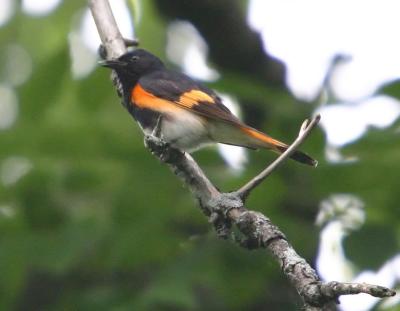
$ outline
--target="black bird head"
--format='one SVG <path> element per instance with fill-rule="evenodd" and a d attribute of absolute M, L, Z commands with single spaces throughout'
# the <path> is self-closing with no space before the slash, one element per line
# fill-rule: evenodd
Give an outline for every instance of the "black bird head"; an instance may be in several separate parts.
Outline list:
<path fill-rule="evenodd" d="M 111 68 L 115 70 L 120 78 L 127 81 L 131 82 L 132 87 L 141 76 L 164 68 L 164 65 L 161 60 L 154 55 L 147 51 L 142 49 L 138 49 L 126 53 L 116 59 L 110 60 L 101 61 L 100 63 L 102 66 Z"/>

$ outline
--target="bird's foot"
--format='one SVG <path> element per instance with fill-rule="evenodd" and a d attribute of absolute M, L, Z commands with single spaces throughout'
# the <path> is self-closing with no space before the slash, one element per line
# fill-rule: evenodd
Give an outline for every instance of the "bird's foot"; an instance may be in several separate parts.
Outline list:
<path fill-rule="evenodd" d="M 172 163 L 177 161 L 185 154 L 181 151 L 173 147 L 168 143 L 164 141 L 161 137 L 156 136 L 152 134 L 145 134 L 144 141 L 145 145 L 150 151 L 153 155 L 160 159 L 160 161 L 167 163 Z"/>

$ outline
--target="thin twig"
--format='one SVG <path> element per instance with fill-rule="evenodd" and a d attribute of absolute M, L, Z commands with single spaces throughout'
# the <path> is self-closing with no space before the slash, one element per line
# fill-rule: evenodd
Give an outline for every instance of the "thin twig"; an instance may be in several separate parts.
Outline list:
<path fill-rule="evenodd" d="M 311 132 L 318 123 L 320 119 L 320 115 L 318 115 L 313 118 L 311 122 L 308 122 L 308 120 L 305 120 L 302 125 L 298 136 L 294 142 L 290 145 L 288 149 L 284 152 L 273 162 L 269 166 L 238 190 L 237 192 L 242 199 L 245 200 L 254 188 L 255 188 L 263 181 L 281 164 L 301 145 Z"/>
<path fill-rule="evenodd" d="M 396 295 L 396 291 L 381 286 L 364 283 L 352 283 L 332 282 L 322 284 L 320 289 L 323 294 L 327 296 L 336 297 L 343 295 L 352 295 L 362 293 L 368 294 L 372 296 L 381 298 L 386 297 L 391 297 Z"/>
<path fill-rule="evenodd" d="M 99 34 L 102 42 L 106 49 L 107 54 L 107 58 L 116 58 L 120 56 L 126 52 L 126 48 L 124 40 L 121 34 L 117 25 L 110 6 L 108 0 L 89 0 L 89 6 Z"/>

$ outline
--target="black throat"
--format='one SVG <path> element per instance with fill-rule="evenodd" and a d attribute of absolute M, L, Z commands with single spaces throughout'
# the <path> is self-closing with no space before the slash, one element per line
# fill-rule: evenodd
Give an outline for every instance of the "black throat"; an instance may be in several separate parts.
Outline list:
<path fill-rule="evenodd" d="M 114 70 L 114 73 L 112 77 L 114 85 L 117 87 L 117 91 L 118 95 L 122 100 L 122 105 L 126 108 L 131 112 L 131 110 L 130 110 L 132 106 L 130 103 L 132 90 L 138 81 L 140 77 L 129 74 L 127 74 L 123 72 L 118 70 Z"/>

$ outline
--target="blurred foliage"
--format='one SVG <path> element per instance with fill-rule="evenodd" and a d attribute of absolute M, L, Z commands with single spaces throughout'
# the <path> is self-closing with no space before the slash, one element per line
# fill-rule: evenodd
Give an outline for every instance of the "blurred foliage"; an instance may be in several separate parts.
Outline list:
<path fill-rule="evenodd" d="M 9 129 L 0 130 L 0 173 L 4 174 L 4 163 L 11 157 L 24 157 L 32 163 L 32 169 L 15 183 L 0 183 L 0 310 L 292 310 L 300 306 L 297 295 L 283 277 L 277 264 L 263 251 L 246 251 L 229 242 L 218 240 L 190 194 L 167 168 L 159 163 L 143 146 L 142 134 L 129 115 L 122 107 L 110 82 L 108 70 L 99 69 L 80 81 L 72 79 L 68 37 L 77 13 L 85 7 L 85 2 L 65 1 L 52 14 L 39 18 L 25 15 L 18 9 L 12 20 L 0 29 L 0 40 L 3 47 L 13 44 L 21 45 L 32 56 L 33 72 L 28 81 L 15 89 L 20 103 L 17 122 Z M 332 193 L 354 193 L 366 202 L 367 224 L 349 243 L 348 252 L 360 269 L 377 267 L 398 250 L 400 230 L 399 188 L 400 156 L 397 126 L 381 131 L 372 131 L 358 142 L 344 149 L 345 154 L 357 156 L 361 161 L 344 165 L 327 164 L 324 160 L 324 137 L 320 130 L 315 131 L 303 148 L 320 160 L 320 166 L 315 170 L 290 162 L 278 170 L 249 198 L 248 207 L 266 213 L 286 234 L 301 255 L 313 263 L 318 243 L 318 229 L 313 225 L 320 201 Z M 239 73 L 222 71 L 222 79 L 212 86 L 231 93 L 257 110 L 259 127 L 288 142 L 295 136 L 302 119 L 312 113 L 313 105 L 299 104 L 286 92 L 243 77 Z M 194 154 L 210 178 L 224 191 L 235 189 L 263 168 L 274 157 L 271 153 L 253 152 L 245 171 L 241 176 L 233 174 L 212 148 Z M 160 17 L 153 1 L 142 1 L 142 18 L 135 31 L 143 46 L 165 59 L 164 50 L 166 20 Z M 400 83 L 388 87 L 390 94 L 400 95 Z M 2 74 L 0 83 L 8 84 L 7 74 Z M 252 124 L 252 114 L 246 114 L 245 119 Z M 3 60 L 0 67 L 8 65 Z"/>

